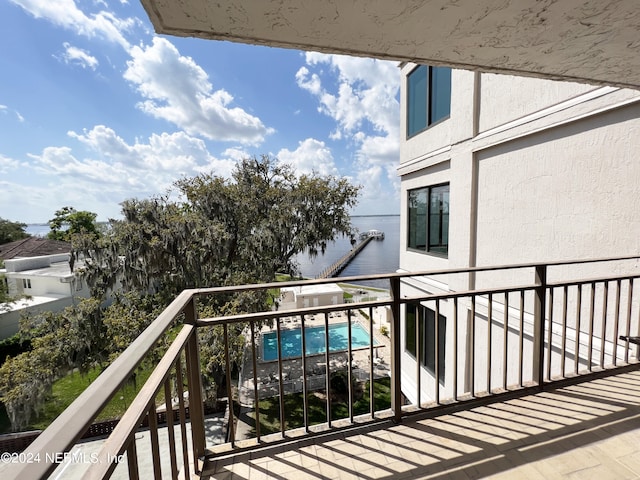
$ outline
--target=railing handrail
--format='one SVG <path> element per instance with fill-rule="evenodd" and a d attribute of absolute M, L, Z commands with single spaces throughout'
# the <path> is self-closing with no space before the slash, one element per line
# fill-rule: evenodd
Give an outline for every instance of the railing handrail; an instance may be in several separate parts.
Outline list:
<path fill-rule="evenodd" d="M 11 464 L 9 471 L 9 478 L 41 478 L 46 478 L 57 466 L 51 459 L 61 452 L 69 451 L 95 419 L 100 412 L 142 361 L 148 352 L 169 327 L 175 318 L 180 314 L 192 297 L 191 291 L 184 291 L 132 342 L 130 346 L 107 367 L 34 441 L 24 452 L 26 458 L 39 458 L 39 462 Z"/>
<path fill-rule="evenodd" d="M 640 259 L 640 255 L 630 255 L 632 256 L 608 257 L 593 259 L 546 262 L 538 262 L 488 266 L 467 267 L 433 270 L 392 272 L 380 274 L 339 277 L 324 279 L 303 279 L 279 282 L 200 288 L 188 290 L 196 296 L 201 296 L 242 291 L 250 291 L 270 289 L 280 289 L 284 287 L 292 287 L 304 285 L 316 285 L 342 283 L 351 283 L 364 280 L 388 280 L 392 278 L 401 278 L 445 275 L 471 273 L 521 269 L 541 267 L 554 267 L 568 265 L 611 262 Z"/>

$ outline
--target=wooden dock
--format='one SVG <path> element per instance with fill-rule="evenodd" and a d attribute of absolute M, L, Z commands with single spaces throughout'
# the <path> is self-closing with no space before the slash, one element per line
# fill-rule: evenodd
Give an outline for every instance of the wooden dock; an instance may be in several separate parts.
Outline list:
<path fill-rule="evenodd" d="M 358 244 L 346 254 L 329 267 L 322 272 L 317 278 L 331 278 L 336 276 L 340 274 L 343 269 L 351 262 L 370 241 L 375 238 L 372 236 L 367 236 Z"/>

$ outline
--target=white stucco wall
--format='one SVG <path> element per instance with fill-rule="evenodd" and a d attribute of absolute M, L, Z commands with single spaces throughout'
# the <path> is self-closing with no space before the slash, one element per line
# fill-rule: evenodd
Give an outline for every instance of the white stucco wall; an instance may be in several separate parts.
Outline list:
<path fill-rule="evenodd" d="M 401 142 L 401 238 L 400 269 L 408 271 L 596 258 L 640 254 L 640 164 L 636 161 L 640 147 L 640 105 L 638 92 L 611 88 L 597 89 L 584 85 L 492 75 L 457 74 L 452 75 L 452 111 L 450 119 L 412 138 Z M 407 193 L 410 189 L 444 183 L 450 183 L 449 253 L 447 258 L 407 250 Z M 403 296 L 421 291 L 465 290 L 473 286 L 468 275 L 450 275 L 437 278 L 445 285 L 418 279 L 403 287 Z M 533 279 L 531 270 L 478 274 L 475 286 L 530 283 Z M 640 262 L 629 261 L 579 267 L 584 276 L 596 276 L 606 273 L 637 272 Z M 415 361 L 404 352 L 402 358 L 404 392 L 415 396 Z M 492 351 L 492 384 L 500 380 L 502 367 L 496 362 L 503 353 Z M 476 340 L 486 344 L 486 319 L 479 315 L 476 325 Z M 486 372 L 486 351 L 485 347 L 475 358 L 477 372 Z M 576 316 L 567 318 L 569 344 L 574 346 Z M 563 278 L 569 268 L 554 268 L 549 275 L 555 279 Z M 475 378 L 476 389 L 481 390 L 488 380 L 484 374 Z M 469 334 L 465 322 L 459 325 L 461 342 Z M 575 292 L 567 300 L 570 312 L 575 312 Z M 469 383 L 462 372 L 457 379 L 459 387 Z M 620 304 L 625 305 L 629 294 L 623 288 Z M 422 382 L 423 395 L 432 395 L 432 390 Z M 469 361 L 463 347 L 459 365 Z M 406 103 L 403 96 L 401 119 L 406 117 Z M 499 322 L 492 336 L 503 335 Z M 528 293 L 526 311 L 530 312 L 532 295 Z M 509 357 L 517 353 L 511 340 Z M 595 331 L 600 332 L 601 322 L 596 318 Z M 597 298 L 596 311 L 602 307 L 602 298 Z M 612 323 L 605 328 L 613 339 Z M 525 350 L 531 347 L 530 340 L 525 340 Z M 600 346 L 597 340 L 593 348 L 599 353 Z M 447 331 L 447 346 L 453 341 Z M 529 363 L 524 369 L 530 374 L 531 367 Z M 638 314 L 634 306 L 633 319 Z"/>

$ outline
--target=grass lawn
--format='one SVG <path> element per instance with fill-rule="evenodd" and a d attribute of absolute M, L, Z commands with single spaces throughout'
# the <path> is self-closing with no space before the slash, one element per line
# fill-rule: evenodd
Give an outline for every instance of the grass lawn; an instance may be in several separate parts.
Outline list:
<path fill-rule="evenodd" d="M 280 432 L 279 405 L 279 397 L 273 397 L 259 401 L 260 423 L 261 434 L 266 434 Z M 303 396 L 301 392 L 284 396 L 286 417 L 285 421 L 286 429 L 298 428 L 303 426 Z M 308 412 L 310 426 L 326 422 L 326 401 L 311 392 L 308 396 Z M 374 381 L 374 400 L 375 410 L 381 410 L 389 408 L 391 403 L 390 388 L 390 378 L 383 378 Z M 369 399 L 369 381 L 364 385 L 362 397 L 354 402 L 353 409 L 354 415 L 366 414 L 370 412 Z M 334 402 L 331 406 L 332 420 L 347 418 L 349 414 L 347 402 Z"/>
<path fill-rule="evenodd" d="M 29 426 L 24 430 L 43 430 L 83 392 L 98 376 L 101 372 L 100 368 L 96 367 L 83 376 L 78 372 L 73 372 L 53 383 L 51 396 L 37 418 L 33 418 Z M 105 407 L 95 421 L 101 421 L 119 418 L 131 403 L 139 390 L 151 373 L 154 366 L 139 368 L 137 372 L 136 389 L 132 383 L 125 385 Z M 0 433 L 10 433 L 10 423 L 3 405 L 0 411 Z M 162 388 L 156 401 L 164 401 L 164 392 Z"/>

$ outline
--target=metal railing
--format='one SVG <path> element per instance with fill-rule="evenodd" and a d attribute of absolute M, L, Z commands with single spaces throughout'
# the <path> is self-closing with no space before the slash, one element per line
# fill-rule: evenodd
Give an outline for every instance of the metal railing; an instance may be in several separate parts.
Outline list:
<path fill-rule="evenodd" d="M 288 430 L 302 428 L 298 435 L 383 419 L 397 421 L 416 412 L 438 412 L 467 402 L 471 405 L 555 386 L 564 382 L 637 367 L 640 348 L 619 336 L 640 335 L 640 273 L 635 256 L 612 259 L 504 266 L 340 278 L 341 283 L 383 279 L 389 282 L 389 296 L 356 303 L 268 311 L 198 319 L 198 301 L 207 297 L 301 285 L 335 283 L 329 279 L 189 290 L 183 292 L 51 425 L 19 457 L 24 460 L 8 467 L 9 478 L 46 478 L 66 459 L 82 435 L 156 343 L 171 333 L 172 342 L 98 454 L 88 460 L 84 479 L 108 478 L 125 459 L 129 478 L 150 478 L 151 472 L 140 472 L 140 455 L 151 455 L 154 478 L 173 478 L 203 471 L 203 461 L 220 451 L 253 447 L 288 438 Z M 223 328 L 225 388 L 228 401 L 228 443 L 222 446 L 207 445 L 198 332 L 209 327 Z M 229 328 L 241 323 L 246 341 L 242 364 L 234 368 L 229 350 Z M 263 432 L 260 400 L 270 399 L 277 409 L 277 434 Z M 268 331 L 277 336 L 275 361 L 265 359 L 264 334 Z M 166 441 L 161 441 L 155 412 L 161 402 L 167 413 Z M 295 395 L 302 412 L 302 420 L 292 420 L 287 404 Z M 239 423 L 251 418 L 249 439 L 238 439 Z M 332 381 L 338 371 L 346 378 L 346 392 L 338 392 Z M 135 438 L 143 419 L 148 418 L 149 441 Z M 334 351 L 333 325 L 341 324 L 342 346 Z M 376 385 L 389 382 L 389 393 L 377 399 Z M 312 400 L 317 411 L 319 398 L 323 417 L 312 416 Z M 441 286 L 464 285 L 469 288 L 452 291 Z M 298 340 L 282 340 L 299 328 Z M 240 419 L 232 405 L 236 399 L 244 418 Z M 524 282 L 501 285 L 506 277 Z M 344 418 L 335 418 L 339 406 L 345 410 Z M 585 278 L 585 271 L 599 273 L 593 278 Z M 366 411 L 354 409 L 358 399 Z M 388 337 L 382 334 L 381 324 L 388 328 Z M 435 289 L 433 279 L 444 278 Z M 293 345 L 299 353 L 286 351 Z M 353 337 L 358 329 L 360 343 Z M 606 274 L 613 269 L 624 273 Z"/>

